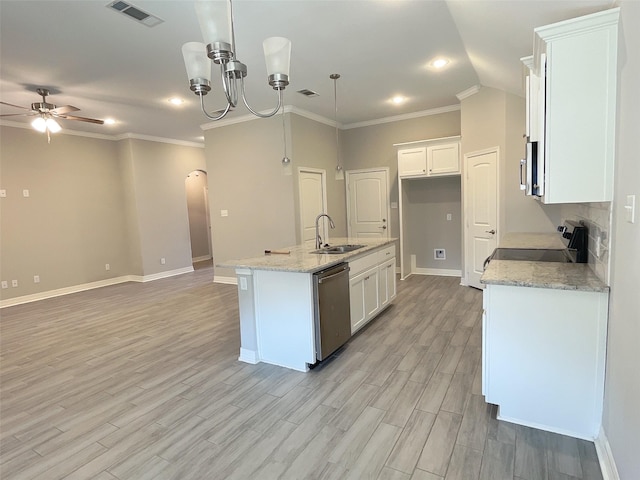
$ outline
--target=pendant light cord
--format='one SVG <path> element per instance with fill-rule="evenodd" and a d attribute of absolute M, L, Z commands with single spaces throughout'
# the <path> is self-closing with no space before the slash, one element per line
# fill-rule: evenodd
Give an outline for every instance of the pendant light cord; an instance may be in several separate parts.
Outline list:
<path fill-rule="evenodd" d="M 340 161 L 339 136 L 338 124 L 337 119 L 337 80 L 341 76 L 338 74 L 331 74 L 330 77 L 334 83 L 334 119 L 335 127 L 336 149 L 336 157 L 337 163 L 336 170 L 340 171 L 342 168 Z"/>

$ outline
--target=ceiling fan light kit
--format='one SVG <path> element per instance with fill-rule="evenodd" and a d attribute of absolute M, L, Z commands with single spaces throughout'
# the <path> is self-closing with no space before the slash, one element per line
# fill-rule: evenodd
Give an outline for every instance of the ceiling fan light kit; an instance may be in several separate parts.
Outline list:
<path fill-rule="evenodd" d="M 66 120 L 74 120 L 103 125 L 103 120 L 68 115 L 69 112 L 79 111 L 79 109 L 71 105 L 58 106 L 47 102 L 46 98 L 50 93 L 48 89 L 44 88 L 37 88 L 36 93 L 42 97 L 42 101 L 32 103 L 30 108 L 23 107 L 5 102 L 0 102 L 2 104 L 29 111 L 25 113 L 0 115 L 0 117 L 21 115 L 30 116 L 37 116 L 30 124 L 36 131 L 47 134 L 48 141 L 50 142 L 50 133 L 58 133 L 62 129 L 59 123 L 54 119 L 58 118 Z"/>
<path fill-rule="evenodd" d="M 273 111 L 266 113 L 257 112 L 250 107 L 246 99 L 244 80 L 247 74 L 247 66 L 236 58 L 235 38 L 232 0 L 216 1 L 196 2 L 195 8 L 203 38 L 206 43 L 190 42 L 183 45 L 182 51 L 191 91 L 200 97 L 202 112 L 208 118 L 215 121 L 224 118 L 229 111 L 237 105 L 240 97 L 249 111 L 256 116 L 263 118 L 271 117 L 281 108 L 283 100 L 283 91 L 289 83 L 291 43 L 288 39 L 281 37 L 271 37 L 264 40 L 263 45 L 269 85 L 278 92 L 278 103 Z M 211 89 L 211 61 L 220 66 L 220 74 L 227 105 L 222 111 L 213 115 L 207 113 L 204 103 L 204 97 Z"/>

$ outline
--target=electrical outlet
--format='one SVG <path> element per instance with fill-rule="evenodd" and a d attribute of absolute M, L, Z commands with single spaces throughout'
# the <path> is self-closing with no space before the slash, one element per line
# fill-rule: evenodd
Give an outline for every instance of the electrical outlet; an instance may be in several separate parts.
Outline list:
<path fill-rule="evenodd" d="M 33 279 L 34 283 L 40 283 L 40 279 L 39 275 L 34 275 Z"/>
<path fill-rule="evenodd" d="M 4 189 L 0 189 L 0 196 L 1 198 L 5 198 L 7 195 L 6 190 Z"/>
<path fill-rule="evenodd" d="M 107 263 L 105 265 L 105 270 L 108 271 L 110 270 L 110 265 L 111 264 Z"/>
<path fill-rule="evenodd" d="M 30 193 L 28 189 L 23 189 L 23 197 L 29 197 L 30 195 Z"/>
<path fill-rule="evenodd" d="M 452 219 L 452 214 L 450 213 L 449 212 L 446 216 L 446 220 L 449 221 L 453 220 Z"/>
<path fill-rule="evenodd" d="M 12 287 L 18 287 L 18 280 L 14 280 L 16 279 L 12 280 Z"/>
<path fill-rule="evenodd" d="M 2 281 L 1 284 L 1 288 L 4 289 L 8 288 L 8 282 L 6 281 Z"/>
<path fill-rule="evenodd" d="M 166 260 L 163 256 L 160 260 L 160 262 L 163 266 L 164 265 L 166 264 Z"/>
<path fill-rule="evenodd" d="M 228 210 L 224 209 L 220 211 L 221 213 L 221 217 L 227 217 L 228 215 Z"/>
<path fill-rule="evenodd" d="M 446 258 L 446 253 L 445 249 L 434 249 L 434 259 L 441 260 L 447 259 Z"/>

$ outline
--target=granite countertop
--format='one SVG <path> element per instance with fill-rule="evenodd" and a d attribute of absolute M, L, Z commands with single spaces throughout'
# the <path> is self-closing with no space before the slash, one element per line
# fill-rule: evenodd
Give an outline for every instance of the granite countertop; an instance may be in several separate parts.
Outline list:
<path fill-rule="evenodd" d="M 532 287 L 565 290 L 575 290 L 599 292 L 609 292 L 609 287 L 597 277 L 588 264 L 499 260 L 493 260 L 489 263 L 479 282 L 487 284 Z M 559 234 L 543 234 L 513 233 L 506 235 L 501 241 L 499 247 L 504 248 L 565 249 Z"/>
<path fill-rule="evenodd" d="M 384 239 L 374 239 L 370 238 L 362 239 L 341 237 L 330 239 L 330 245 L 357 244 L 365 245 L 365 247 L 342 254 L 318 254 L 310 253 L 316 248 L 312 245 L 306 244 L 277 249 L 291 252 L 288 254 L 267 254 L 255 257 L 236 260 L 228 260 L 215 265 L 224 268 L 242 268 L 258 270 L 284 271 L 306 273 L 312 273 L 341 262 L 347 261 L 377 248 L 395 243 L 396 238 Z"/>

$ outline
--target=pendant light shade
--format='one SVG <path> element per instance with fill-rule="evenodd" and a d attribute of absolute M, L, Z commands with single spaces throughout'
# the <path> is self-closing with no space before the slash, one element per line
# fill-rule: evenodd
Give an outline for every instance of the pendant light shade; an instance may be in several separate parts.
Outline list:
<path fill-rule="evenodd" d="M 195 8 L 204 42 L 196 46 L 191 41 L 183 46 L 183 53 L 191 90 L 200 97 L 200 105 L 203 113 L 208 119 L 216 121 L 221 119 L 242 101 L 249 111 L 256 116 L 266 119 L 276 114 L 282 105 L 283 99 L 283 91 L 289 83 L 289 70 L 291 51 L 291 41 L 282 37 L 267 38 L 263 43 L 269 85 L 278 92 L 278 104 L 272 111 L 264 113 L 251 108 L 246 97 L 244 79 L 247 75 L 247 66 L 238 59 L 235 44 L 234 17 L 232 0 L 212 0 L 208 1 L 196 1 Z M 206 69 L 201 64 L 204 49 L 204 57 L 220 67 L 222 87 L 227 103 L 226 108 L 208 114 L 204 104 L 204 97 L 211 89 L 211 75 L 210 68 Z"/>
<path fill-rule="evenodd" d="M 227 1 L 219 1 L 196 2 L 195 6 L 196 14 L 199 22 L 202 35 L 205 44 L 224 43 L 232 45 L 231 20 Z"/>
<path fill-rule="evenodd" d="M 198 42 L 188 42 L 183 45 L 182 50 L 185 65 L 189 79 L 203 79 L 209 81 L 211 80 L 211 63 L 207 56 L 205 44 Z"/>
<path fill-rule="evenodd" d="M 279 74 L 289 75 L 291 51 L 291 41 L 283 37 L 271 37 L 263 40 L 263 46 L 267 71 L 268 76 Z"/>

